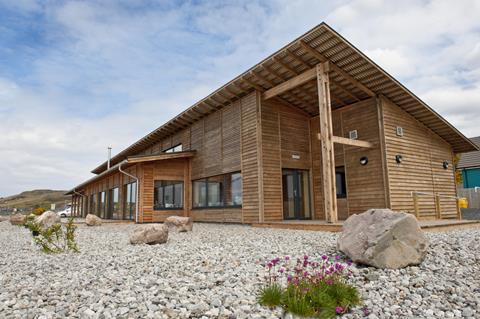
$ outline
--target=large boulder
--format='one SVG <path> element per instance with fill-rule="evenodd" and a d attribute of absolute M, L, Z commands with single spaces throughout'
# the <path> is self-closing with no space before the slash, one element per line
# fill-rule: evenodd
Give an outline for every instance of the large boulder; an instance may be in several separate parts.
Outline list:
<path fill-rule="evenodd" d="M 102 224 L 102 219 L 99 217 L 95 215 L 91 214 L 87 214 L 85 222 L 87 226 L 101 226 Z"/>
<path fill-rule="evenodd" d="M 413 215 L 401 212 L 394 212 L 389 209 L 372 209 L 358 215 L 352 215 L 344 222 L 342 232 L 337 243 L 338 249 L 343 252 L 355 262 L 372 266 L 379 268 L 390 268 L 395 269 L 420 264 L 426 254 L 428 246 L 428 241 L 418 224 L 417 220 Z"/>
<path fill-rule="evenodd" d="M 163 224 L 149 224 L 147 225 L 138 226 L 130 236 L 130 243 L 135 245 L 138 244 L 151 244 L 149 245 L 158 244 L 162 244 L 167 242 L 168 238 L 168 227 Z"/>
<path fill-rule="evenodd" d="M 36 223 L 45 229 L 50 227 L 61 222 L 61 218 L 55 212 L 51 211 L 45 211 L 45 212 L 38 216 L 34 218 L 35 223 Z"/>
<path fill-rule="evenodd" d="M 168 230 L 175 230 L 179 232 L 185 232 L 192 231 L 193 227 L 193 219 L 190 217 L 173 216 L 169 216 L 165 221 L 165 225 L 170 229 Z"/>
<path fill-rule="evenodd" d="M 22 214 L 12 214 L 10 217 L 10 223 L 13 225 L 24 225 L 26 221 L 26 216 Z"/>

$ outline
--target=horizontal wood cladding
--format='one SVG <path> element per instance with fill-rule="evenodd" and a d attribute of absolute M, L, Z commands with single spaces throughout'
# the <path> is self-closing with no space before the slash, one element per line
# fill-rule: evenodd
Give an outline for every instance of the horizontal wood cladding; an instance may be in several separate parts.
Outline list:
<path fill-rule="evenodd" d="M 190 140 L 190 136 L 191 128 L 189 127 L 178 132 L 173 135 L 166 137 L 152 145 L 135 155 L 147 155 L 158 154 L 172 147 L 177 145 L 182 144 L 182 149 L 185 151 L 191 149 L 190 144 L 191 144 Z"/>
<path fill-rule="evenodd" d="M 385 139 L 391 202 L 392 209 L 414 213 L 414 206 L 411 191 L 433 193 L 438 193 L 449 196 L 456 196 L 456 192 L 453 165 L 453 155 L 451 146 L 445 141 L 421 123 L 387 99 L 382 98 L 382 104 L 384 120 Z M 420 217 L 434 217 L 436 213 L 435 202 L 433 196 L 419 196 L 419 203 Z M 456 199 L 441 198 L 441 211 L 443 217 L 452 217 L 456 215 L 457 208 Z M 397 136 L 396 129 L 398 125 L 404 129 L 404 136 Z M 400 155 L 404 158 L 401 164 L 396 164 L 395 155 Z M 442 165 L 444 161 L 448 161 L 451 165 L 446 171 Z"/>
<path fill-rule="evenodd" d="M 241 160 L 242 182 L 243 202 L 242 206 L 243 218 L 243 223 L 254 223 L 260 221 L 259 170 L 259 149 L 258 145 L 259 131 L 259 122 L 257 114 L 260 106 L 260 98 L 259 93 L 255 92 L 245 97 L 240 100 L 241 104 Z"/>
<path fill-rule="evenodd" d="M 375 146 L 370 149 L 339 144 L 335 144 L 335 167 L 344 166 L 346 180 L 347 200 L 338 200 L 338 213 L 339 219 L 344 219 L 353 214 L 360 213 L 371 208 L 382 208 L 387 206 L 386 201 L 385 186 L 383 177 L 382 154 L 380 147 L 378 112 L 377 111 L 376 100 L 372 98 L 367 100 L 350 105 L 332 112 L 333 135 L 349 138 L 349 131 L 357 130 L 359 139 L 371 143 Z M 310 120 L 311 126 L 313 195 L 316 219 L 325 219 L 322 202 L 323 200 L 321 171 L 322 167 L 320 147 L 320 142 L 317 137 L 319 130 L 319 119 L 318 115 Z M 360 159 L 364 155 L 370 160 L 366 166 L 360 165 Z"/>
<path fill-rule="evenodd" d="M 262 101 L 261 110 L 261 128 L 262 132 L 261 137 L 262 171 L 263 183 L 264 222 L 280 221 L 283 220 L 282 177 L 282 168 L 293 168 L 309 170 L 311 166 L 310 147 L 310 131 L 309 116 L 305 115 L 301 110 L 293 108 L 273 99 L 271 100 Z"/>
<path fill-rule="evenodd" d="M 181 216 L 189 216 L 190 190 L 191 185 L 189 175 L 189 159 L 173 159 L 167 161 L 147 163 L 140 164 L 142 168 L 141 191 L 139 194 L 139 200 L 140 204 L 139 209 L 139 218 L 141 222 L 147 223 L 163 221 L 166 217 L 174 215 Z M 183 200 L 184 206 L 183 210 L 154 210 L 154 182 L 157 180 L 168 180 L 183 181 L 184 183 L 183 193 L 184 197 Z"/>
<path fill-rule="evenodd" d="M 208 222 L 223 222 L 238 223 L 242 223 L 242 208 L 225 208 L 223 209 L 194 209 L 191 211 L 191 215 L 195 221 Z"/>

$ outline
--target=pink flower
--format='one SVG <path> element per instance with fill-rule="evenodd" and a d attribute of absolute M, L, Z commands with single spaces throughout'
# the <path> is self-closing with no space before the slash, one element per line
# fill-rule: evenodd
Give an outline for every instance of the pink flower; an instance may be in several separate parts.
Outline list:
<path fill-rule="evenodd" d="M 329 258 L 325 255 L 322 255 L 321 259 L 322 257 L 322 261 L 323 259 L 324 261 L 328 259 Z"/>
<path fill-rule="evenodd" d="M 285 256 L 285 260 L 287 261 L 290 260 L 290 256 Z"/>
<path fill-rule="evenodd" d="M 344 309 L 342 307 L 338 306 L 335 308 L 336 313 L 339 314 L 343 313 Z"/>
<path fill-rule="evenodd" d="M 280 273 L 284 273 L 285 269 L 283 267 L 278 270 Z"/>
<path fill-rule="evenodd" d="M 270 261 L 267 265 L 267 266 L 270 270 L 273 266 L 273 265 Z"/>

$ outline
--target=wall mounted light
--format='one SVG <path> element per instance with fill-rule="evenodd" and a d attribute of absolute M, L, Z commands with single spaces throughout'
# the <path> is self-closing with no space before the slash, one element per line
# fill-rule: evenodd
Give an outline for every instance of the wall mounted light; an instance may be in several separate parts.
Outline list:
<path fill-rule="evenodd" d="M 397 164 L 401 164 L 403 160 L 403 159 L 402 155 L 399 155 L 399 154 L 395 156 L 395 159 Z"/>
<path fill-rule="evenodd" d="M 368 164 L 368 157 L 364 156 L 365 157 L 361 157 L 360 159 L 360 163 L 363 167 L 364 166 Z"/>
<path fill-rule="evenodd" d="M 449 167 L 449 162 L 448 161 L 444 161 L 443 163 L 443 167 L 444 169 L 448 169 Z"/>

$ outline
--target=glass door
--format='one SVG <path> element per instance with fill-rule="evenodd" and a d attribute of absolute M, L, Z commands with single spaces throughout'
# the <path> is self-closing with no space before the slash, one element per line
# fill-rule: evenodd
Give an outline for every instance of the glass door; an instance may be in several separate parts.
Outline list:
<path fill-rule="evenodd" d="M 284 219 L 311 219 L 310 202 L 310 196 L 309 175 L 308 171 L 304 170 L 284 169 L 282 173 L 283 197 L 283 207 Z"/>

